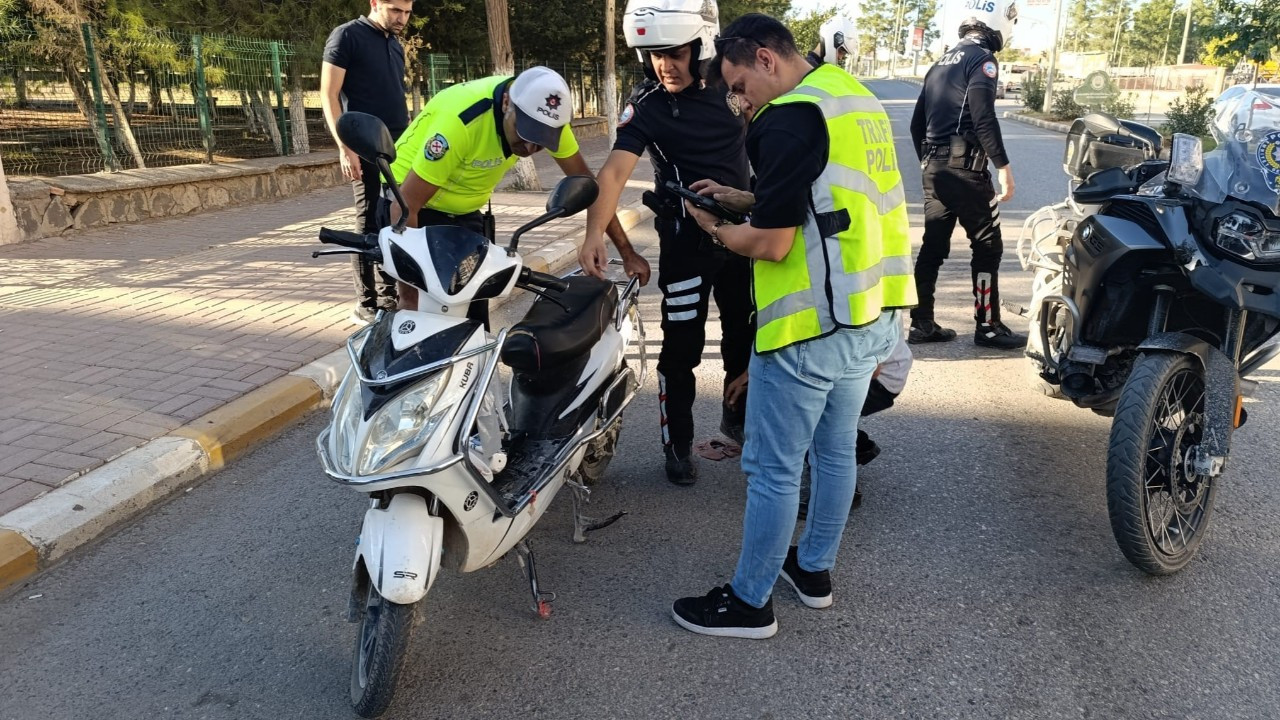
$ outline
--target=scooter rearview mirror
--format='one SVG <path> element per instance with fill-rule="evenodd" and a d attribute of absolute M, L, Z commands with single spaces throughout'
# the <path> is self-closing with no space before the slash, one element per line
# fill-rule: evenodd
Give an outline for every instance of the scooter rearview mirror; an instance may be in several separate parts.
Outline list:
<path fill-rule="evenodd" d="M 375 116 L 365 113 L 351 111 L 343 114 L 338 120 L 336 127 L 338 136 L 344 145 L 352 150 L 365 161 L 376 165 L 379 158 L 385 159 L 389 163 L 395 160 L 395 143 L 384 123 Z"/>
<path fill-rule="evenodd" d="M 561 216 L 573 215 L 592 206 L 598 195 L 598 186 L 595 180 L 588 176 L 569 176 L 562 179 L 553 189 L 548 198 L 546 206 L 548 213 L 557 213 Z"/>

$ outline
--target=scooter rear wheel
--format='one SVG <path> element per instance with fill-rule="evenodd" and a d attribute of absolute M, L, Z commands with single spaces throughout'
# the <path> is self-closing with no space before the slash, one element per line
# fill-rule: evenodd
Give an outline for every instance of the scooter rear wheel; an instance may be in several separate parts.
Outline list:
<path fill-rule="evenodd" d="M 620 415 L 612 426 L 589 444 L 580 468 L 583 484 L 589 487 L 593 486 L 602 479 L 615 453 L 617 443 L 622 427 L 622 419 Z"/>
<path fill-rule="evenodd" d="M 1130 563 L 1151 574 L 1164 575 L 1180 571 L 1194 556 L 1208 529 L 1216 493 L 1215 478 L 1194 473 L 1191 451 L 1204 440 L 1205 377 L 1198 361 L 1188 356 L 1171 353 L 1149 353 L 1137 360 L 1119 399 L 1113 420 L 1107 459 L 1107 498 L 1111 525 L 1118 545 Z"/>
<path fill-rule="evenodd" d="M 402 605 L 393 603 L 381 597 L 370 582 L 358 631 L 350 687 L 350 695 L 353 708 L 360 717 L 374 718 L 386 711 L 393 698 L 413 629 L 417 604 Z"/>

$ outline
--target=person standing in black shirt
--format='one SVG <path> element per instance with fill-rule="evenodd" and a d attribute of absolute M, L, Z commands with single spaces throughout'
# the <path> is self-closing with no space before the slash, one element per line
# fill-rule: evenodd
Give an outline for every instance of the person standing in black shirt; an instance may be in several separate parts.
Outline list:
<path fill-rule="evenodd" d="M 404 87 L 405 55 L 398 38 L 406 27 L 412 8 L 412 0 L 370 0 L 370 14 L 338 26 L 330 33 L 324 49 L 321 73 L 321 97 L 326 123 L 338 144 L 341 169 L 344 177 L 352 182 L 355 200 L 355 232 L 376 233 L 379 229 L 376 217 L 381 193 L 381 179 L 375 166 L 362 160 L 337 137 L 336 124 L 342 113 L 352 111 L 368 113 L 382 120 L 395 139 L 408 127 L 409 119 Z M 394 282 L 377 265 L 354 255 L 351 262 L 358 301 L 351 318 L 356 323 L 370 323 L 379 308 L 392 309 L 396 303 Z"/>
<path fill-rule="evenodd" d="M 660 239 L 659 286 L 663 294 L 662 317 L 663 340 L 658 362 L 660 418 L 667 479 L 684 486 L 695 482 L 698 474 L 691 455 L 694 430 L 692 410 L 696 386 L 694 368 L 701 363 L 710 298 L 714 297 L 720 313 L 725 386 L 746 371 L 754 335 L 751 317 L 749 260 L 718 245 L 692 219 L 676 195 L 664 186 L 669 181 L 685 187 L 705 178 L 730 187 L 749 187 L 750 172 L 744 145 L 746 126 L 739 107 L 723 88 L 708 87 L 702 77 L 702 65 L 715 56 L 714 39 L 718 31 L 717 5 L 709 0 L 695 10 L 686 10 L 683 0 L 629 0 L 623 28 L 629 46 L 636 48 L 648 79 L 636 87 L 620 116 L 617 138 L 611 154 L 598 174 L 601 194 L 588 213 L 586 236 L 578 256 L 585 273 L 602 278 L 609 261 L 602 236 L 624 187 L 642 154 L 648 150 L 654 168 L 655 190 L 645 194 L 645 203 L 656 212 L 655 227 Z M 722 401 L 721 433 L 741 444 L 745 403 L 739 397 L 732 404 Z M 615 243 L 629 273 L 648 279 L 648 263 L 626 243 Z"/>
<path fill-rule="evenodd" d="M 1011 350 L 1025 347 L 1026 337 L 1015 333 L 1001 322 L 998 275 L 1003 248 L 999 220 L 999 204 L 1012 198 L 1015 184 L 994 107 L 999 66 L 994 55 L 1010 40 L 1016 13 L 1015 0 L 964 0 L 967 16 L 958 29 L 961 41 L 942 56 L 928 72 L 911 121 L 912 140 L 921 161 L 924 193 L 925 230 L 914 272 L 920 304 L 913 310 L 909 343 L 945 342 L 956 338 L 956 331 L 938 326 L 934 316 L 935 291 L 939 269 L 949 254 L 951 234 L 958 220 L 968 235 L 972 250 L 972 277 L 976 325 L 974 337 L 975 345 Z M 987 165 L 988 159 L 997 169 L 1000 192 L 996 194 Z"/>

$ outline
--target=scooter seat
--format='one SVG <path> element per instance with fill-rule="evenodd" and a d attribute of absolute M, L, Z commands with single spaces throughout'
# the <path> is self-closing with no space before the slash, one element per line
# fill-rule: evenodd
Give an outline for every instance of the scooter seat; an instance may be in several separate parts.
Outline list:
<path fill-rule="evenodd" d="M 523 320 L 511 329 L 501 352 L 501 360 L 514 370 L 535 373 L 558 367 L 587 352 L 599 339 L 607 326 L 613 322 L 618 300 L 616 287 L 612 282 L 587 276 L 567 277 L 568 289 L 561 293 L 548 290 L 548 295 L 562 303 L 562 307 L 547 297 L 538 297 Z"/>

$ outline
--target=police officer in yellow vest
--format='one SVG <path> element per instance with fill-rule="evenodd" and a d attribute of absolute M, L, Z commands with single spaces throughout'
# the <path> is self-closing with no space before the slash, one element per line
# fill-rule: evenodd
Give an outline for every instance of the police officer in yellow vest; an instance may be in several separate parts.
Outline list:
<path fill-rule="evenodd" d="M 570 127 L 574 105 L 565 79 L 551 69 L 539 66 L 525 70 L 515 77 L 493 76 L 451 86 L 434 95 L 397 141 L 393 173 L 409 209 L 411 227 L 455 224 L 492 237 L 492 226 L 481 212 L 504 175 L 522 157 L 529 157 L 545 147 L 566 175 L 591 175 Z M 606 230 L 611 239 L 630 247 L 615 216 Z"/>
<path fill-rule="evenodd" d="M 846 72 L 830 64 L 811 67 L 784 26 L 769 16 L 749 13 L 727 27 L 715 44 L 721 60 L 715 65 L 727 86 L 755 111 L 748 134 L 747 151 L 757 178 L 753 195 L 703 182 L 696 189 L 729 204 L 752 201 L 750 222 L 735 226 L 690 206 L 701 227 L 732 250 L 752 258 L 757 327 L 750 377 L 742 466 L 749 480 L 741 555 L 732 582 L 703 596 L 677 599 L 672 616 L 684 628 L 701 634 L 763 639 L 777 632 L 770 594 L 780 576 L 809 608 L 824 608 L 833 602 L 830 576 L 856 484 L 855 443 L 858 419 L 876 365 L 887 359 L 902 331 L 898 310 L 916 304 L 904 193 L 888 117 L 875 97 Z M 812 488 L 807 521 L 797 546 L 788 547 L 797 521 L 801 465 L 807 450 L 811 452 Z"/>

